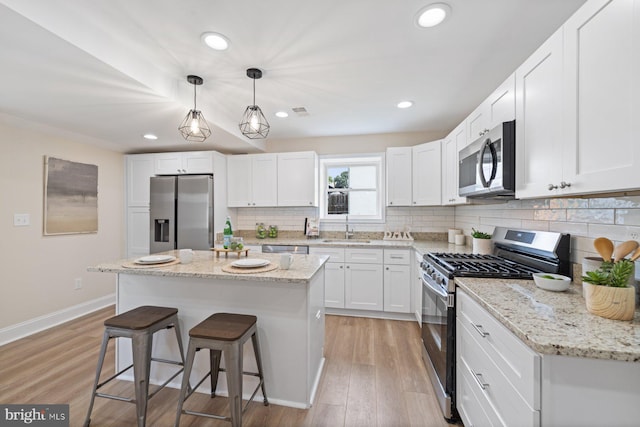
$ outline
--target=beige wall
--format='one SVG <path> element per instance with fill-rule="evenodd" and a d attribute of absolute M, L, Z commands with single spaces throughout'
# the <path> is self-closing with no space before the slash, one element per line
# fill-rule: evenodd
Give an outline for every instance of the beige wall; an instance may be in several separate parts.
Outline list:
<path fill-rule="evenodd" d="M 439 132 L 414 132 L 412 133 L 378 134 L 370 135 L 336 136 L 293 139 L 268 140 L 266 148 L 267 152 L 281 152 L 314 151 L 321 155 L 330 154 L 339 154 L 362 153 L 384 152 L 387 147 L 412 146 L 431 141 L 443 138 L 446 134 Z"/>
<path fill-rule="evenodd" d="M 75 142 L 40 131 L 36 131 L 0 123 L 0 192 L 2 199 L 0 206 L 0 287 L 2 294 L 0 301 L 0 329 L 77 305 L 111 294 L 115 291 L 115 276 L 110 274 L 88 273 L 85 267 L 99 262 L 122 257 L 124 253 L 123 182 L 124 175 L 122 154 Z M 43 236 L 43 193 L 44 155 L 52 156 L 68 160 L 98 165 L 99 177 L 99 228 L 98 234 Z M 31 225 L 26 227 L 13 227 L 13 217 L 14 213 L 29 213 Z M 82 278 L 83 289 L 74 290 L 75 278 Z"/>

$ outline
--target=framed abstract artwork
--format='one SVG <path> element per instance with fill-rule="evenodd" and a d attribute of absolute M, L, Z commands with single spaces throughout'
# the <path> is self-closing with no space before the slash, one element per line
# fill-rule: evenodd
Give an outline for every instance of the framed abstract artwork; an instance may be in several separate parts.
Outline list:
<path fill-rule="evenodd" d="M 98 229 L 98 169 L 97 165 L 81 163 L 45 156 L 44 215 L 44 235 L 51 235 L 87 233 L 97 233 Z"/>

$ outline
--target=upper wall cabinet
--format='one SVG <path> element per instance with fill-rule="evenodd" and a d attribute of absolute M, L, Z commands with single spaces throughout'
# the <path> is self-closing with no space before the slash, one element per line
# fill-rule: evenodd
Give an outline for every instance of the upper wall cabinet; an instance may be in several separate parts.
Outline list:
<path fill-rule="evenodd" d="M 467 202 L 467 198 L 458 196 L 459 170 L 458 152 L 466 146 L 466 121 L 464 121 L 453 130 L 442 142 L 442 205 L 450 205 L 463 204 Z"/>
<path fill-rule="evenodd" d="M 466 144 L 469 144 L 478 138 L 485 132 L 506 121 L 512 121 L 515 117 L 515 76 L 512 74 L 481 104 L 467 117 L 466 122 L 467 131 Z"/>
<path fill-rule="evenodd" d="M 227 157 L 227 191 L 228 207 L 254 207 L 277 206 L 277 154 L 253 154 L 251 155 L 235 155 Z"/>
<path fill-rule="evenodd" d="M 565 194 L 617 191 L 640 187 L 638 176 L 640 163 L 640 0 L 590 0 L 564 24 L 564 45 L 565 71 L 563 85 L 563 100 L 565 125 L 564 168 Z"/>
<path fill-rule="evenodd" d="M 318 206 L 318 158 L 316 152 L 293 152 L 291 153 L 281 153 L 277 154 L 277 206 Z"/>
<path fill-rule="evenodd" d="M 563 32 L 561 28 L 553 35 L 516 70 L 516 194 L 518 198 L 548 197 L 555 194 L 552 183 L 560 183 L 563 178 L 563 115 L 561 102 L 563 66 Z"/>
<path fill-rule="evenodd" d="M 517 100 L 516 149 L 517 162 L 516 197 L 521 198 L 547 197 L 620 191 L 640 188 L 636 174 L 640 167 L 640 145 L 638 141 L 640 117 L 640 46 L 640 1 L 590 0 L 582 7 L 516 71 Z"/>
<path fill-rule="evenodd" d="M 136 155 L 129 155 L 125 156 L 126 178 L 126 199 L 128 207 L 149 207 L 150 197 L 150 191 L 149 178 L 154 175 L 154 154 L 140 154 Z"/>
<path fill-rule="evenodd" d="M 431 142 L 412 147 L 412 184 L 413 206 L 441 205 L 441 140 Z"/>
<path fill-rule="evenodd" d="M 411 206 L 413 198 L 412 191 L 412 147 L 391 147 L 386 149 L 386 194 L 388 206 Z"/>
<path fill-rule="evenodd" d="M 155 175 L 161 175 L 192 174 L 204 174 L 213 173 L 213 157 L 212 152 L 176 152 L 172 153 L 161 153 L 155 155 Z"/>

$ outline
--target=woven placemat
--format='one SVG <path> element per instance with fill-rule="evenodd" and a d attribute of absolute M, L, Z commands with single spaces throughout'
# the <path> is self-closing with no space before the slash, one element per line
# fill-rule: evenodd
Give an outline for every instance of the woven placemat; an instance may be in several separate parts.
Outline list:
<path fill-rule="evenodd" d="M 122 264 L 123 267 L 128 268 L 136 269 L 155 268 L 171 266 L 175 265 L 180 263 L 180 259 L 176 259 L 174 260 L 166 263 L 156 264 L 137 264 L 133 262 L 126 262 Z"/>
<path fill-rule="evenodd" d="M 240 268 L 232 266 L 231 263 L 220 268 L 225 272 L 237 274 L 245 274 L 260 273 L 272 271 L 278 269 L 278 265 L 272 263 L 262 267 L 254 268 Z"/>

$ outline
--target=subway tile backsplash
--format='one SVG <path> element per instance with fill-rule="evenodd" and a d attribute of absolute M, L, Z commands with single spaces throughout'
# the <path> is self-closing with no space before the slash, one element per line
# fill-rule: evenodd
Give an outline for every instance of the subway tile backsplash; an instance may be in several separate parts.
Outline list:
<path fill-rule="evenodd" d="M 386 224 L 354 223 L 349 225 L 357 232 L 384 232 L 386 227 L 391 230 L 400 230 L 406 225 L 414 232 L 421 233 L 445 232 L 450 228 L 454 227 L 463 229 L 466 235 L 470 235 L 472 227 L 490 233 L 496 225 L 527 229 L 570 233 L 572 237 L 572 262 L 580 263 L 584 256 L 596 256 L 592 241 L 597 237 L 602 236 L 610 238 L 616 243 L 630 239 L 640 240 L 640 196 L 620 197 L 515 200 L 509 202 L 494 204 L 468 205 L 453 207 L 386 207 Z M 313 218 L 318 216 L 318 208 L 237 208 L 236 228 L 243 230 L 253 230 L 257 221 L 278 226 L 280 230 L 303 231 L 305 217 Z M 323 223 L 320 231 L 344 231 L 344 223 L 334 224 Z"/>

